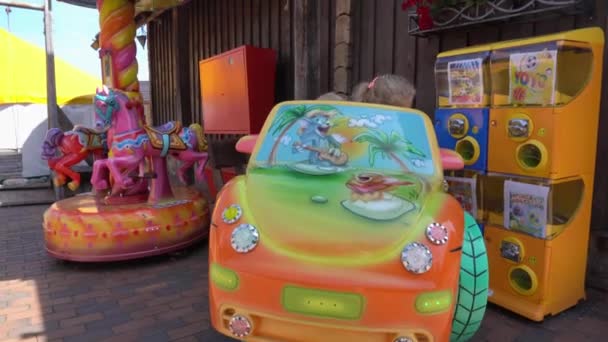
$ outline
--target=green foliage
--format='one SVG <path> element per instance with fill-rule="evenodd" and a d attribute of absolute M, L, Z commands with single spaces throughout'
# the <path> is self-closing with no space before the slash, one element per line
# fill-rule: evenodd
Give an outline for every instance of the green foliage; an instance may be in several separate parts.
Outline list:
<path fill-rule="evenodd" d="M 272 135 L 276 135 L 277 133 L 281 132 L 288 126 L 296 121 L 300 119 L 305 115 L 307 111 L 306 106 L 300 104 L 299 106 L 291 108 L 280 114 L 280 115 L 273 125 Z"/>
<path fill-rule="evenodd" d="M 330 105 L 312 105 L 314 106 L 309 106 L 306 111 L 309 112 L 315 110 L 319 110 L 327 112 L 337 112 L 337 109 L 334 107 Z"/>
<path fill-rule="evenodd" d="M 408 153 L 422 157 L 427 156 L 410 142 L 394 131 L 389 134 L 378 130 L 369 130 L 354 137 L 353 141 L 360 143 L 367 142 L 369 145 L 368 155 L 369 153 L 369 164 L 373 167 L 378 155 L 385 159 L 389 159 L 391 154 L 401 155 L 407 158 Z"/>
<path fill-rule="evenodd" d="M 394 192 L 404 199 L 409 201 L 412 202 L 417 202 L 420 196 L 420 191 L 421 191 L 419 186 L 409 186 L 405 187 L 398 188 L 398 189 Z"/>
<path fill-rule="evenodd" d="M 304 105 L 298 105 L 287 110 L 279 114 L 277 120 L 273 123 L 272 130 L 272 135 L 276 135 L 278 133 L 283 131 L 287 127 L 305 116 L 309 112 L 315 110 L 319 110 L 327 112 L 339 112 L 333 106 L 325 105 L 315 105 L 307 107 Z"/>

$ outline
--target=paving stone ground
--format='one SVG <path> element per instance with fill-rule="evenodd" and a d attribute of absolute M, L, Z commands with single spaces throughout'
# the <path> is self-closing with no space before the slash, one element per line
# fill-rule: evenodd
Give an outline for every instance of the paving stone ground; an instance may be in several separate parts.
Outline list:
<path fill-rule="evenodd" d="M 0 208 L 0 341 L 79 341 L 199 341 L 212 342 L 233 341 L 215 333 L 209 324 L 207 293 L 207 251 L 205 242 L 178 254 L 128 262 L 104 264 L 83 264 L 63 262 L 48 257 L 43 249 L 43 236 L 41 232 L 41 218 L 46 206 L 27 206 L 21 207 Z M 561 315 L 549 318 L 542 324 L 530 322 L 494 306 L 490 306 L 480 331 L 473 341 L 605 341 L 608 334 L 608 295 L 589 288 L 587 301 Z"/>

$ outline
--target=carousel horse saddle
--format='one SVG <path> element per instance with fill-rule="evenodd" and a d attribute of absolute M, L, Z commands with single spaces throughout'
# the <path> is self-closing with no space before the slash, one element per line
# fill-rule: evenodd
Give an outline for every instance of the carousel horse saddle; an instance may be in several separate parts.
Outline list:
<path fill-rule="evenodd" d="M 97 130 L 93 128 L 89 128 L 84 126 L 79 125 L 75 125 L 73 129 L 74 131 L 78 131 L 82 132 L 86 134 L 93 135 L 101 135 L 106 133 L 105 131 L 101 130 Z"/>
<path fill-rule="evenodd" d="M 172 121 L 164 124 L 164 125 L 155 127 L 149 126 L 144 127 L 148 135 L 151 144 L 154 148 L 163 150 L 162 154 L 163 156 L 167 154 L 169 150 L 184 150 L 188 148 L 179 135 L 182 128 L 181 122 Z"/>
<path fill-rule="evenodd" d="M 177 121 L 171 121 L 159 126 L 154 126 L 156 127 L 148 126 L 146 128 L 147 130 L 155 133 L 160 135 L 164 134 L 168 134 L 170 135 L 174 133 L 179 133 L 182 127 L 181 123 Z"/>
<path fill-rule="evenodd" d="M 107 148 L 106 131 L 94 129 L 79 125 L 75 125 L 72 131 L 77 135 L 80 143 L 83 147 L 89 150 L 103 149 Z M 65 134 L 71 134 L 69 132 Z"/>

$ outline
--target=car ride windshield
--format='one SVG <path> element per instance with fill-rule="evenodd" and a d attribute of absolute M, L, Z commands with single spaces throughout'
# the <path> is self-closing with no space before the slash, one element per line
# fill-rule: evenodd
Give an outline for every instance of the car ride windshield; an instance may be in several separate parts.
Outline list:
<path fill-rule="evenodd" d="M 428 175 L 434 174 L 433 158 L 424 120 L 420 114 L 402 110 L 346 105 L 330 105 L 307 103 L 305 104 L 287 104 L 280 107 L 267 133 L 254 159 L 256 167 L 288 167 L 296 171 L 311 174 L 325 174 L 343 171 L 348 169 L 381 170 L 392 172 L 404 172 Z"/>

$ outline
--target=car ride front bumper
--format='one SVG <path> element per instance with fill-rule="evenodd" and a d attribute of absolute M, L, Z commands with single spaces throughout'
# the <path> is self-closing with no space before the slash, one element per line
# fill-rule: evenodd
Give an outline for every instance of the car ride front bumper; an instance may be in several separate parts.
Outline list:
<path fill-rule="evenodd" d="M 342 341 L 391 342 L 402 336 L 412 341 L 440 341 L 449 340 L 455 291 L 431 283 L 400 279 L 401 287 L 394 287 L 396 276 L 379 274 L 375 281 L 367 277 L 355 276 L 341 283 L 328 279 L 307 276 L 304 272 L 296 272 L 292 277 L 281 279 L 274 276 L 235 270 L 212 262 L 211 266 L 209 292 L 212 323 L 215 329 L 228 336 L 245 338 L 249 341 Z M 246 319 L 250 327 L 247 337 L 236 336 L 230 324 L 237 317 Z"/>

